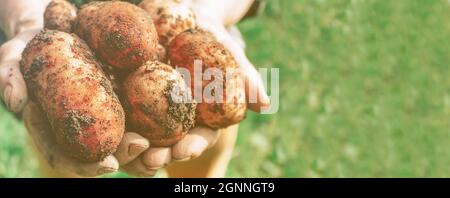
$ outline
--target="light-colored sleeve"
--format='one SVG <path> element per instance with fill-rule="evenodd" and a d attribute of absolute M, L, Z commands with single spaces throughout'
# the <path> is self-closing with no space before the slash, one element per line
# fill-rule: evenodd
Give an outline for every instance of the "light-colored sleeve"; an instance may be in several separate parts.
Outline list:
<path fill-rule="evenodd" d="M 7 37 L 8 40 L 20 33 L 31 29 L 42 28 L 43 26 L 43 15 L 44 11 L 50 0 L 1 0 L 0 13 L 0 28 L 3 30 Z"/>

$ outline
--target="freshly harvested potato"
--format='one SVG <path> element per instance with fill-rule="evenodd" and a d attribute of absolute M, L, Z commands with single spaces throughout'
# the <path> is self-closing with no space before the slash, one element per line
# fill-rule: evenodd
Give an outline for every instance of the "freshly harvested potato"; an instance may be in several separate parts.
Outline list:
<path fill-rule="evenodd" d="M 158 38 L 157 33 L 152 21 L 151 16 L 142 9 L 128 2 L 114 1 L 106 1 L 104 2 L 93 2 L 82 6 L 78 13 L 77 19 L 74 24 L 74 32 L 86 41 L 89 46 L 98 54 L 100 59 L 117 68 L 126 69 L 131 69 L 139 67 L 149 60 L 156 60 L 158 57 Z"/>
<path fill-rule="evenodd" d="M 159 37 L 159 41 L 163 46 L 167 46 L 170 41 L 176 36 L 187 29 L 196 28 L 195 14 L 191 8 L 187 5 L 183 3 L 179 0 L 144 0 L 137 6 L 139 6 L 148 12 L 152 17 L 156 27 Z"/>
<path fill-rule="evenodd" d="M 53 0 L 53 1 L 49 3 L 44 13 L 44 27 L 50 29 L 58 30 L 66 32 L 71 32 L 72 30 L 72 24 L 76 17 L 77 13 L 77 9 L 74 5 L 69 2 L 65 0 Z"/>
<path fill-rule="evenodd" d="M 72 156 L 82 161 L 91 162 L 96 162 L 115 152 L 125 130 L 125 121 L 123 109 L 112 87 L 111 83 L 103 72 L 102 67 L 84 41 L 75 35 L 55 30 L 43 30 L 28 43 L 22 55 L 21 66 L 31 99 L 38 103 L 47 116 L 58 144 Z"/>
<path fill-rule="evenodd" d="M 198 96 L 194 94 L 196 85 L 194 80 L 196 75 L 203 75 L 194 73 L 194 61 L 198 60 L 202 61 L 202 70 L 204 71 L 209 68 L 214 68 L 219 69 L 223 78 L 218 80 L 222 80 L 223 85 L 222 90 L 211 90 L 211 94 L 223 99 L 219 102 L 215 101 L 209 102 L 202 93 L 202 102 L 198 101 L 196 112 L 196 123 L 207 126 L 214 129 L 226 127 L 239 122 L 245 118 L 246 105 L 245 100 L 245 89 L 244 84 L 237 67 L 237 64 L 230 52 L 220 43 L 215 38 L 210 32 L 198 29 L 192 29 L 184 32 L 175 37 L 170 44 L 168 53 L 169 61 L 171 65 L 188 69 L 191 76 L 191 89 L 195 99 L 198 100 Z M 202 78 L 202 90 L 206 88 L 213 80 L 206 80 Z M 229 73 L 230 78 L 226 78 L 227 68 L 235 72 Z"/>
<path fill-rule="evenodd" d="M 167 63 L 167 51 L 165 47 L 161 45 L 158 45 L 158 61 L 165 63 Z"/>
<path fill-rule="evenodd" d="M 158 62 L 150 62 L 138 68 L 135 72 L 131 73 L 124 83 L 123 91 L 128 103 L 126 111 L 127 113 L 127 119 L 131 125 L 131 130 L 135 131 L 149 139 L 151 147 L 164 147 L 173 145 L 181 139 L 194 125 L 196 104 L 192 97 L 190 92 L 180 73 L 168 65 Z"/>

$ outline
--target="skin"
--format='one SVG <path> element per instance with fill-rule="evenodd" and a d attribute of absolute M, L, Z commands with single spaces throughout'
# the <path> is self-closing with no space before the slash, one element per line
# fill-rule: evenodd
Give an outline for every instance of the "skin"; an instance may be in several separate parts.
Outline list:
<path fill-rule="evenodd" d="M 125 130 L 125 121 L 123 108 L 113 90 L 111 83 L 102 70 L 102 66 L 96 59 L 86 44 L 75 35 L 55 30 L 43 30 L 32 39 L 24 50 L 21 62 L 21 71 L 24 75 L 29 92 L 45 112 L 55 133 L 56 141 L 72 156 L 80 160 L 90 162 L 96 162 L 115 152 Z"/>
<path fill-rule="evenodd" d="M 140 67 L 128 76 L 124 83 L 123 91 L 128 104 L 127 115 L 131 128 L 149 140 L 152 147 L 167 147 L 173 145 L 183 138 L 186 134 L 194 125 L 196 104 L 193 100 L 189 90 L 180 74 L 170 66 L 159 62 L 152 62 Z M 173 100 L 173 95 L 178 98 L 187 98 L 179 102 Z"/>
<path fill-rule="evenodd" d="M 117 68 L 122 69 L 133 69 L 138 67 L 150 60 L 154 60 L 158 59 L 158 36 L 151 17 L 146 12 L 135 5 L 127 2 L 112 1 L 106 2 L 92 2 L 81 7 L 74 25 L 74 32 L 86 41 L 91 48 L 97 53 L 100 59 Z"/>
<path fill-rule="evenodd" d="M 72 31 L 72 25 L 76 17 L 77 13 L 77 8 L 72 4 L 65 0 L 53 0 L 47 7 L 44 13 L 44 27 L 48 29 L 61 30 L 59 31 L 70 32 Z"/>
<path fill-rule="evenodd" d="M 170 63 L 177 67 L 185 68 L 189 70 L 191 75 L 191 90 L 195 91 L 195 76 L 200 74 L 194 73 L 194 61 L 201 60 L 203 69 L 214 68 L 219 69 L 222 73 L 224 79 L 226 75 L 227 69 L 237 69 L 237 63 L 229 52 L 221 43 L 217 42 L 211 33 L 200 29 L 192 29 L 184 32 L 175 37 L 169 46 L 169 56 Z M 196 123 L 216 129 L 223 128 L 237 123 L 244 119 L 246 110 L 245 95 L 245 90 L 240 76 L 237 72 L 227 81 L 223 79 L 223 94 L 221 90 L 216 92 L 223 100 L 229 99 L 221 102 L 206 102 L 206 96 L 203 96 L 203 102 L 199 102 L 196 111 Z M 213 80 L 203 80 L 202 91 Z"/>
<path fill-rule="evenodd" d="M 13 112 L 22 112 L 28 101 L 27 88 L 19 67 L 22 52 L 29 40 L 33 38 L 35 34 L 39 33 L 43 26 L 43 13 L 50 0 L 4 0 L 0 9 L 0 26 L 9 40 L 0 47 L 0 96 L 7 105 L 8 109 Z M 70 177 L 77 176 L 95 176 L 111 172 L 118 171 L 117 161 L 122 162 L 118 159 L 135 159 L 140 153 L 148 148 L 148 141 L 142 137 L 136 139 L 135 136 L 128 136 L 125 134 L 121 144 L 115 154 L 117 157 L 110 155 L 100 162 L 90 163 L 81 163 L 77 160 L 70 158 L 57 147 L 54 147 L 55 142 L 50 140 L 45 134 L 49 131 L 42 127 L 43 119 L 36 121 L 36 118 L 44 118 L 34 111 L 30 113 L 23 111 L 23 117 L 31 138 L 37 147 L 38 153 L 42 155 L 49 153 L 56 159 L 66 159 L 55 161 L 54 167 L 49 167 L 46 162 L 47 170 L 52 171 L 54 176 L 63 174 Z M 50 124 L 44 124 L 46 127 Z M 146 141 L 146 144 L 141 141 Z"/>
<path fill-rule="evenodd" d="M 148 141 L 137 134 L 133 135 L 125 134 L 114 156 L 104 159 L 115 159 L 94 163 L 98 166 L 81 163 L 74 159 L 62 160 L 54 167 L 47 167 L 52 176 L 60 176 L 70 177 L 74 175 L 83 176 L 93 176 L 117 170 L 117 163 L 113 162 L 118 161 L 123 170 L 134 176 L 152 176 L 158 169 L 172 163 L 170 170 L 182 170 L 190 172 L 196 171 L 201 172 L 197 167 L 212 166 L 217 163 L 224 164 L 229 161 L 229 157 L 222 158 L 224 149 L 216 146 L 217 150 L 211 150 L 207 152 L 218 156 L 220 160 L 214 160 L 214 164 L 206 160 L 207 165 L 196 160 L 191 161 L 195 168 L 190 169 L 177 162 L 191 159 L 201 155 L 207 149 L 213 147 L 218 137 L 218 133 L 214 130 L 196 127 L 191 130 L 189 134 L 174 146 L 165 148 L 148 149 Z M 44 10 L 49 1 L 45 0 L 4 0 L 0 9 L 0 26 L 10 40 L 0 47 L 0 95 L 5 102 L 10 110 L 16 112 L 21 112 L 28 99 L 23 77 L 18 69 L 21 53 L 26 44 L 43 26 L 43 16 Z M 185 2 L 191 4 L 197 17 L 197 25 L 212 32 L 215 36 L 234 56 L 238 65 L 246 72 L 242 73 L 246 80 L 246 93 L 251 85 L 258 88 L 258 92 L 261 96 L 256 103 L 247 105 L 251 110 L 258 111 L 269 106 L 269 101 L 264 89 L 261 79 L 251 63 L 246 57 L 242 47 L 227 31 L 224 24 L 226 17 L 222 12 L 225 7 L 233 12 L 224 12 L 236 19 L 245 14 L 236 12 L 237 9 L 226 5 L 237 3 L 239 8 L 246 7 L 247 1 L 238 0 L 215 0 L 215 4 L 194 0 Z M 55 144 L 46 138 L 36 139 L 46 129 L 31 127 L 27 127 L 29 133 L 34 142 L 39 142 L 46 145 Z M 36 148 L 40 154 L 49 153 L 55 153 L 55 159 L 67 158 L 54 147 L 48 146 Z M 84 169 L 93 174 L 88 175 L 74 173 L 84 171 L 77 171 L 67 167 L 75 167 L 75 169 Z M 25 123 L 34 117 L 35 113 L 24 114 Z M 227 143 L 226 153 L 232 152 L 233 144 Z M 10 67 L 16 72 L 9 78 Z M 209 175 L 220 176 L 224 175 L 206 173 L 200 177 Z M 171 150 L 167 152 L 158 152 L 159 149 Z M 9 95 L 5 97 L 4 90 L 8 90 Z M 39 125 L 33 121 L 31 126 Z M 146 154 L 139 155 L 145 150 Z M 220 1 L 222 5 L 216 4 Z"/>
<path fill-rule="evenodd" d="M 138 156 L 149 147 L 149 143 L 146 139 L 139 135 L 131 132 L 125 133 L 121 143 L 118 147 L 117 152 L 113 155 L 106 156 L 102 161 L 96 162 L 85 162 L 74 159 L 66 154 L 56 141 L 53 135 L 53 131 L 50 124 L 46 118 L 44 113 L 39 106 L 32 102 L 29 102 L 24 109 L 23 114 L 25 127 L 26 127 L 32 143 L 34 143 L 34 151 L 39 157 L 41 167 L 41 171 L 44 171 L 46 176 L 53 177 L 93 177 L 107 173 L 118 171 L 120 165 L 128 163 Z"/>
<path fill-rule="evenodd" d="M 260 112 L 270 108 L 270 100 L 265 90 L 263 82 L 258 72 L 248 58 L 245 53 L 244 49 L 240 43 L 228 32 L 226 27 L 237 23 L 246 13 L 246 12 L 250 7 L 254 0 L 217 0 L 213 1 L 209 0 L 192 0 L 192 6 L 196 14 L 197 26 L 212 33 L 218 42 L 222 43 L 226 49 L 230 51 L 241 71 L 242 76 L 245 81 L 245 90 L 247 98 L 247 106 L 251 111 Z M 255 101 L 250 100 L 249 96 L 252 90 L 256 90 L 257 94 Z"/>

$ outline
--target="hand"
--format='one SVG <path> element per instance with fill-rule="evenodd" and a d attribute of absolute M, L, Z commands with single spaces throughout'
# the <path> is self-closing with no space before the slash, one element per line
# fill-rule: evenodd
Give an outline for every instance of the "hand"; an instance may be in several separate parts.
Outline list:
<path fill-rule="evenodd" d="M 229 21 L 238 21 L 239 17 L 243 17 L 245 13 L 241 13 L 237 12 L 229 15 L 225 13 L 223 16 L 221 14 L 217 15 L 214 13 L 219 12 L 220 8 L 215 5 L 206 4 L 203 0 L 197 0 L 193 5 L 196 16 L 197 25 L 201 28 L 211 32 L 216 38 L 220 42 L 230 51 L 240 68 L 242 76 L 245 81 L 245 92 L 246 92 L 248 108 L 253 111 L 257 112 L 261 112 L 270 108 L 270 100 L 267 94 L 261 77 L 254 66 L 247 57 L 244 50 L 244 46 L 241 39 L 236 31 L 239 31 L 237 29 L 233 29 L 233 35 L 226 29 L 225 24 L 230 25 L 234 24 L 228 24 Z M 235 1 L 226 1 L 218 1 L 225 7 L 231 9 L 235 6 L 240 5 L 238 10 L 245 10 L 241 7 L 247 7 L 253 0 L 241 1 L 233 0 Z M 255 101 L 250 101 L 249 95 L 254 93 L 254 89 L 256 92 L 256 96 Z"/>
<path fill-rule="evenodd" d="M 179 142 L 172 147 L 154 148 L 150 148 L 144 152 L 136 159 L 127 164 L 121 164 L 123 170 L 131 175 L 139 177 L 152 177 L 158 170 L 175 161 L 185 161 L 196 158 L 209 148 L 210 148 L 216 144 L 219 134 L 217 130 L 213 130 L 205 127 L 197 127 L 190 130 L 188 134 Z M 257 88 L 258 93 L 264 95 L 259 97 L 257 103 L 249 104 L 248 107 L 252 110 L 259 112 L 270 105 L 260 77 L 256 70 L 246 58 L 244 53 L 244 56 L 237 56 L 242 60 L 237 60 L 244 71 L 244 77 L 247 83 L 246 88 L 247 96 L 249 91 L 248 87 L 254 86 L 253 87 Z M 227 34 L 221 36 L 225 38 L 225 42 L 230 42 L 224 45 L 226 46 L 230 46 L 234 48 L 236 53 L 243 53 L 243 48 L 244 46 L 237 29 L 233 29 L 234 34 L 230 35 L 227 31 L 222 28 L 218 30 L 215 30 L 216 34 Z"/>
<path fill-rule="evenodd" d="M 130 161 L 138 156 L 149 147 L 148 141 L 141 136 L 135 133 L 125 133 L 121 143 L 118 148 L 114 156 L 108 156 L 103 161 L 96 163 L 86 163 L 80 162 L 65 155 L 57 145 L 51 133 L 50 125 L 41 111 L 34 103 L 30 102 L 26 105 L 28 100 L 26 84 L 19 68 L 22 51 L 30 39 L 41 30 L 39 29 L 32 29 L 19 34 L 12 39 L 5 43 L 0 48 L 0 95 L 6 104 L 8 109 L 14 112 L 21 112 L 25 106 L 23 117 L 26 127 L 37 148 L 53 169 L 59 172 L 74 175 L 90 177 L 100 175 L 106 173 L 117 171 L 121 162 Z"/>
<path fill-rule="evenodd" d="M 121 164 L 124 171 L 133 176 L 140 177 L 152 177 L 158 170 L 175 161 L 186 161 L 198 157 L 206 150 L 214 145 L 218 138 L 219 134 L 217 130 L 213 130 L 205 127 L 195 127 L 189 131 L 189 133 L 180 141 L 171 147 L 152 147 L 143 152 L 139 157 L 127 164 Z"/>
<path fill-rule="evenodd" d="M 63 172 L 68 172 L 75 173 L 82 176 L 95 176 L 104 173 L 116 171 L 119 165 L 123 165 L 123 169 L 132 175 L 141 176 L 153 176 L 157 169 L 161 168 L 173 161 L 182 161 L 191 159 L 197 157 L 207 149 L 213 146 L 217 140 L 218 136 L 217 131 L 202 127 L 198 127 L 191 130 L 180 142 L 169 148 L 153 148 L 147 149 L 149 145 L 147 140 L 141 136 L 135 133 L 125 133 L 122 142 L 114 156 L 109 156 L 101 162 L 89 164 L 79 162 L 64 155 L 56 145 L 55 141 L 51 138 L 49 125 L 37 108 L 31 103 L 27 107 L 24 117 L 26 125 L 36 145 L 52 167 Z M 19 62 L 21 53 L 27 41 L 33 37 L 35 33 L 30 33 L 33 31 L 24 31 L 17 36 L 17 40 L 13 39 L 4 45 L 0 51 L 0 95 L 4 100 L 11 111 L 18 112 L 25 106 L 27 99 L 26 87 L 22 76 L 19 69 Z M 201 6 L 196 9 L 198 20 L 198 25 L 203 28 L 212 32 L 220 42 L 222 42 L 232 53 L 238 63 L 243 70 L 244 77 L 246 80 L 246 90 L 247 96 L 251 87 L 256 87 L 259 95 L 257 102 L 248 104 L 249 109 L 259 112 L 270 105 L 269 99 L 265 93 L 264 87 L 261 79 L 253 66 L 247 58 L 241 46 L 229 35 L 221 21 L 212 19 L 207 15 L 200 14 Z"/>
<path fill-rule="evenodd" d="M 51 168 L 60 173 L 88 177 L 92 177 L 101 175 L 107 173 L 116 172 L 119 168 L 119 164 L 133 160 L 149 147 L 149 142 L 141 136 L 135 133 L 125 133 L 123 138 L 115 154 L 108 156 L 102 161 L 94 163 L 85 163 L 72 158 L 66 155 L 58 146 L 52 133 L 51 132 L 50 125 L 46 119 L 46 117 L 36 104 L 29 102 L 26 106 L 23 113 L 24 121 L 26 127 L 37 149 L 43 157 L 48 163 Z"/>
<path fill-rule="evenodd" d="M 22 52 L 25 47 L 27 43 L 33 36 L 39 32 L 39 30 L 35 29 L 34 30 L 26 31 L 19 34 L 15 37 L 2 45 L 0 48 L 0 96 L 3 100 L 9 110 L 17 113 L 21 111 L 25 105 L 28 99 L 26 85 L 23 77 L 21 73 L 19 64 L 21 57 Z"/>
<path fill-rule="evenodd" d="M 256 112 L 260 112 L 270 107 L 270 100 L 266 93 L 262 79 L 251 62 L 247 58 L 244 51 L 244 46 L 241 38 L 236 38 L 237 34 L 231 35 L 226 29 L 224 24 L 231 21 L 237 21 L 238 16 L 227 17 L 223 19 L 220 14 L 216 14 L 216 10 L 210 8 L 215 6 L 204 1 L 198 0 L 194 2 L 193 7 L 197 16 L 197 25 L 213 33 L 217 40 L 223 44 L 233 55 L 240 67 L 246 84 L 246 96 L 248 96 L 252 89 L 256 89 L 258 95 L 255 102 L 248 102 L 248 108 Z M 127 164 L 124 164 L 123 170 L 132 175 L 140 177 L 152 177 L 158 169 L 164 167 L 174 161 L 186 161 L 198 157 L 206 150 L 214 145 L 218 138 L 219 133 L 215 130 L 204 127 L 196 127 L 189 132 L 183 139 L 172 147 L 158 148 L 150 148 L 144 152 L 141 156 Z M 249 5 L 252 0 L 248 0 L 247 2 L 240 5 Z M 210 16 L 219 16 L 217 19 Z M 229 5 L 226 1 L 222 2 Z M 237 29 L 234 29 L 236 34 Z"/>
<path fill-rule="evenodd" d="M 17 112 L 15 113 L 21 112 L 27 101 L 27 92 L 24 80 L 20 72 L 19 66 L 19 62 L 21 58 L 21 54 L 27 43 L 43 28 L 43 14 L 46 7 L 50 0 L 3 0 L 0 9 L 0 28 L 3 30 L 7 37 L 12 39 L 0 46 L 0 97 L 5 103 L 10 111 Z"/>

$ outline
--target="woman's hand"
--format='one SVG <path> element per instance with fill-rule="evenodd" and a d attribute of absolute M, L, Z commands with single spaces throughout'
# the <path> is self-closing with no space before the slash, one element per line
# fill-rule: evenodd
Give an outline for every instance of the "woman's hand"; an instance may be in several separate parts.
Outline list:
<path fill-rule="evenodd" d="M 153 176 L 157 170 L 174 161 L 185 161 L 198 157 L 206 150 L 214 145 L 218 137 L 218 131 L 203 127 L 197 127 L 193 129 L 180 141 L 172 147 L 153 148 L 146 139 L 135 133 L 125 133 L 124 137 L 115 154 L 107 157 L 102 162 L 86 164 L 70 158 L 63 153 L 52 137 L 49 123 L 37 106 L 30 102 L 25 108 L 24 115 L 25 124 L 38 149 L 50 165 L 56 170 L 76 174 L 80 176 L 95 176 L 116 171 L 120 166 L 125 171 L 132 175 L 144 177 Z M 214 34 L 218 41 L 223 43 L 232 53 L 243 72 L 243 77 L 246 81 L 246 93 L 248 97 L 253 87 L 257 90 L 258 95 L 255 101 L 248 100 L 248 108 L 257 112 L 269 107 L 270 103 L 259 74 L 247 58 L 241 44 L 227 32 L 223 20 L 217 15 L 210 15 L 215 12 L 205 4 L 198 4 L 193 6 L 196 12 L 198 25 Z M 18 35 L 0 47 L 0 95 L 11 111 L 20 112 L 28 101 L 26 87 L 19 66 L 21 54 L 26 44 L 39 30 L 33 29 L 25 31 L 20 28 L 16 28 L 13 32 L 20 29 Z M 226 21 L 236 21 L 235 16 Z M 23 3 L 27 0 L 18 0 Z"/>
<path fill-rule="evenodd" d="M 27 92 L 24 80 L 19 68 L 19 62 L 21 58 L 21 54 L 28 41 L 32 39 L 39 31 L 43 26 L 43 14 L 46 7 L 50 0 L 2 0 L 2 6 L 0 6 L 0 27 L 4 32 L 9 40 L 0 47 L 0 97 L 5 103 L 10 111 L 16 112 L 16 113 L 21 111 L 27 102 Z"/>
<path fill-rule="evenodd" d="M 0 98 L 4 101 L 6 105 L 9 110 L 17 113 L 21 111 L 25 105 L 28 99 L 27 90 L 24 79 L 20 71 L 20 66 L 21 54 L 27 43 L 30 40 L 39 32 L 39 29 L 34 29 L 32 30 L 26 31 L 19 34 L 12 39 L 3 44 L 0 48 Z"/>
<path fill-rule="evenodd" d="M 262 79 L 251 62 L 250 62 L 245 54 L 242 38 L 236 33 L 237 29 L 233 27 L 234 34 L 230 34 L 224 25 L 232 25 L 245 15 L 246 9 L 249 8 L 253 0 L 222 0 L 218 2 L 224 6 L 217 6 L 217 1 L 199 0 L 192 0 L 192 5 L 196 14 L 198 26 L 213 33 L 217 40 L 223 44 L 233 55 L 241 70 L 246 83 L 246 92 L 248 108 L 256 112 L 260 112 L 270 107 L 270 100 L 266 93 Z M 184 138 L 172 147 L 156 148 L 151 147 L 143 153 L 135 160 L 123 166 L 123 170 L 132 175 L 142 177 L 150 177 L 154 175 L 158 169 L 162 168 L 175 161 L 186 161 L 198 157 L 205 151 L 216 143 L 219 135 L 218 131 L 203 127 L 196 127 L 189 132 Z M 225 14 L 220 10 L 226 7 L 231 8 L 237 8 L 237 12 L 229 12 L 230 15 Z M 255 100 L 250 100 L 249 96 L 254 89 L 256 92 Z"/>
<path fill-rule="evenodd" d="M 51 168 L 60 173 L 85 177 L 92 177 L 117 171 L 120 165 L 136 159 L 140 154 L 148 149 L 149 143 L 146 139 L 139 135 L 131 132 L 125 133 L 122 141 L 113 155 L 108 156 L 102 161 L 94 163 L 85 163 L 72 158 L 66 155 L 56 142 L 51 130 L 50 124 L 46 118 L 45 114 L 41 111 L 37 105 L 30 101 L 26 106 L 23 112 L 24 122 L 28 132 L 32 139 L 38 151 L 47 162 Z"/>
<path fill-rule="evenodd" d="M 186 161 L 198 157 L 206 150 L 214 145 L 218 138 L 219 133 L 215 130 L 204 127 L 195 127 L 189 131 L 189 133 L 181 140 L 171 147 L 151 147 L 144 152 L 136 159 L 122 166 L 123 170 L 132 176 L 141 177 L 151 177 L 160 169 L 173 162 L 180 161 Z"/>

